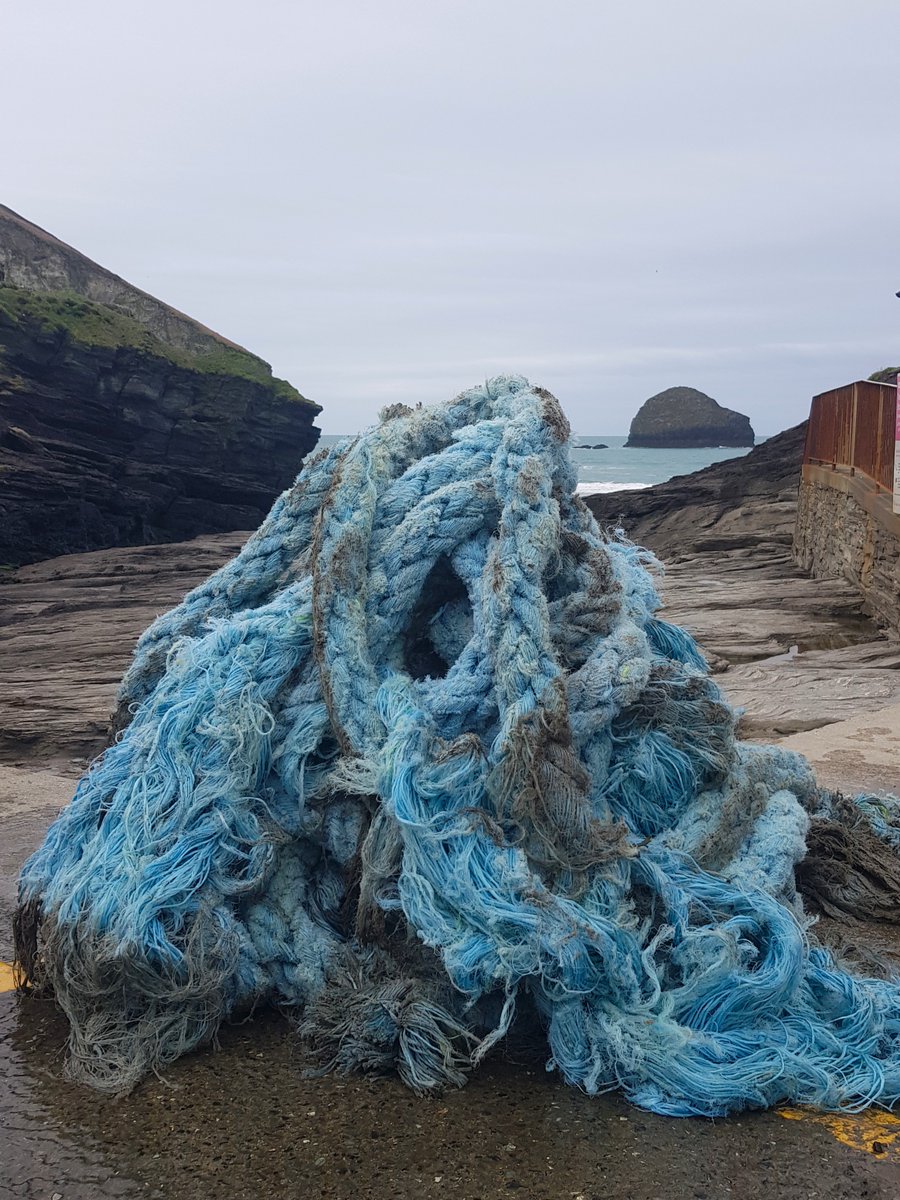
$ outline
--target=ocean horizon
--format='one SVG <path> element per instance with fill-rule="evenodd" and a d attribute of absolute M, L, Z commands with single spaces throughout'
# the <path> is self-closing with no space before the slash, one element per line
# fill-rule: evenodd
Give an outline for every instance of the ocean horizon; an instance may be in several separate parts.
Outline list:
<path fill-rule="evenodd" d="M 583 495 L 606 493 L 645 488 L 677 476 L 691 473 L 712 464 L 747 454 L 750 448 L 709 447 L 690 449 L 665 449 L 625 448 L 627 435 L 591 434 L 577 432 L 571 436 L 572 458 L 578 473 L 577 491 Z M 348 435 L 322 434 L 319 445 L 332 445 Z M 606 449 L 592 449 L 596 444 L 604 444 Z M 756 445 L 766 439 L 757 437 Z"/>

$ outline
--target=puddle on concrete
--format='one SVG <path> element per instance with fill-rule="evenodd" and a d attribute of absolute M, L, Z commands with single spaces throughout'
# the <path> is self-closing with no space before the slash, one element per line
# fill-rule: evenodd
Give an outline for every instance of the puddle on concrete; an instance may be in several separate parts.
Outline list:
<path fill-rule="evenodd" d="M 62 1063 L 60 1049 L 65 1025 L 55 1013 L 49 1025 L 37 1012 L 23 1011 L 21 1001 L 12 993 L 0 994 L 0 1196 L 28 1200 L 51 1200 L 55 1195 L 65 1200 L 104 1200 L 108 1197 L 151 1196 L 153 1191 L 127 1176 L 90 1134 L 73 1126 L 41 1101 L 42 1092 L 55 1096 Z"/>
<path fill-rule="evenodd" d="M 0 1118 L 8 1130 L 0 1174 L 0 1196 L 71 1200 L 117 1196 L 163 1197 L 167 1200 L 258 1200 L 263 1197 L 331 1197 L 340 1200 L 384 1200 L 437 1197 L 458 1200 L 519 1196 L 537 1200 L 713 1200 L 748 1197 L 893 1200 L 900 1191 L 900 1166 L 839 1145 L 820 1125 L 760 1113 L 726 1121 L 678 1121 L 645 1114 L 615 1097 L 590 1098 L 563 1085 L 525 1050 L 490 1061 L 465 1089 L 433 1099 L 418 1099 L 395 1079 L 305 1078 L 303 1054 L 287 1021 L 273 1012 L 223 1032 L 220 1051 L 197 1053 L 174 1067 L 165 1081 L 151 1080 L 125 1099 L 111 1100 L 62 1079 L 64 1022 L 52 1003 L 0 995 L 0 1068 L 6 1077 L 0 1095 Z"/>

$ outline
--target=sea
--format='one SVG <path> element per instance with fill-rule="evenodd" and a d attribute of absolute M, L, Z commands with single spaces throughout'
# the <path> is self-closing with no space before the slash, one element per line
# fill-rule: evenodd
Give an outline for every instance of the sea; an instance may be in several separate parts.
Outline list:
<path fill-rule="evenodd" d="M 749 448 L 712 447 L 693 449 L 667 449 L 625 448 L 626 435 L 588 435 L 578 433 L 571 438 L 572 458 L 578 470 L 578 491 L 582 494 L 592 494 L 642 488 L 663 482 L 677 475 L 688 474 L 718 462 L 748 454 Z M 603 443 L 606 449 L 586 449 Z"/>
<path fill-rule="evenodd" d="M 690 473 L 712 464 L 748 453 L 748 449 L 713 447 L 697 449 L 659 449 L 625 448 L 626 435 L 592 434 L 575 433 L 571 440 L 571 453 L 578 472 L 577 490 L 583 495 L 644 488 L 679 475 Z M 329 445 L 341 440 L 338 435 L 321 435 L 320 444 Z M 604 449 L 592 448 L 602 444 Z"/>

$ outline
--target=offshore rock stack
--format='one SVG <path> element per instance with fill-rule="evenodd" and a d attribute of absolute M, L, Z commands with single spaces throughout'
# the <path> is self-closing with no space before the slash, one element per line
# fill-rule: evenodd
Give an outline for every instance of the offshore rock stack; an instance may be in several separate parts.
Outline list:
<path fill-rule="evenodd" d="M 648 399 L 642 406 L 632 421 L 626 447 L 661 448 L 749 447 L 754 445 L 755 435 L 747 416 L 721 406 L 707 394 L 690 387 L 672 387 Z"/>

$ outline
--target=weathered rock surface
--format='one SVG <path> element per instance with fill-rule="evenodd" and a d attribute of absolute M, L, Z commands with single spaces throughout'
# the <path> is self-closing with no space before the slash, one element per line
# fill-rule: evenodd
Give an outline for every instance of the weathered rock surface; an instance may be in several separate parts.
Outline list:
<path fill-rule="evenodd" d="M 180 540 L 202 532 L 257 527 L 277 494 L 291 482 L 319 433 L 312 423 L 317 407 L 282 398 L 265 384 L 231 375 L 188 370 L 159 355 L 131 347 L 89 345 L 27 321 L 14 323 L 0 310 L 0 566 L 34 561 L 63 553 L 110 546 Z"/>
<path fill-rule="evenodd" d="M 871 620 L 862 614 L 859 594 L 844 580 L 813 580 L 800 575 L 787 550 L 765 547 L 752 550 L 700 553 L 667 568 L 661 586 L 667 618 L 689 629 L 702 645 L 731 704 L 744 710 L 741 722 L 742 735 L 752 738 L 778 737 L 840 721 L 900 701 L 900 645 L 885 638 Z M 799 649 L 794 657 L 788 652 L 793 645 Z"/>
<path fill-rule="evenodd" d="M 744 415 L 719 405 L 714 399 L 696 389 L 682 386 L 670 388 L 646 400 L 632 421 L 626 446 L 651 448 L 752 447 L 755 439 L 749 419 Z"/>
<path fill-rule="evenodd" d="M 900 794 L 900 703 L 880 709 L 876 714 L 863 714 L 825 729 L 802 732 L 786 739 L 784 744 L 802 754 L 811 762 L 821 783 L 852 796 L 861 792 L 879 790 Z"/>
<path fill-rule="evenodd" d="M 649 488 L 592 495 L 586 501 L 603 527 L 623 523 L 630 537 L 653 550 L 668 562 L 699 551 L 743 550 L 755 546 L 791 546 L 796 515 L 800 468 L 806 432 L 805 422 L 761 443 L 745 456 L 733 458 L 688 475 L 678 476 Z"/>
<path fill-rule="evenodd" d="M 200 533 L 257 527 L 279 491 L 289 485 L 319 434 L 313 422 L 320 408 L 273 375 L 268 364 L 123 281 L 9 211 L 0 209 L 0 486 L 0 567 L 96 548 L 180 540 Z"/>
<path fill-rule="evenodd" d="M 116 549 L 62 557 L 20 568 L 0 585 L 0 760 L 63 764 L 74 758 L 81 762 L 97 753 L 105 743 L 116 688 L 140 632 L 157 616 L 179 601 L 184 593 L 234 555 L 248 534 L 232 533 L 175 544 Z"/>

